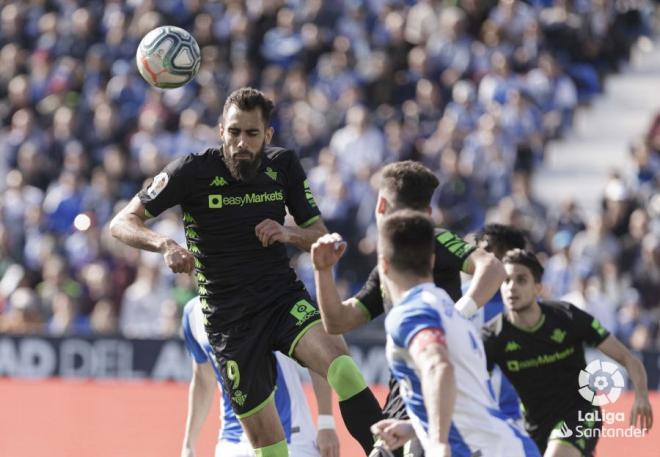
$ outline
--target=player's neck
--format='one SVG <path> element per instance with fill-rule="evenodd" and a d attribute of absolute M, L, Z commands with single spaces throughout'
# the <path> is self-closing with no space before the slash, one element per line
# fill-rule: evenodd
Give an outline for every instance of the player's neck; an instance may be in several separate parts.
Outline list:
<path fill-rule="evenodd" d="M 525 329 L 532 329 L 537 326 L 542 316 L 542 311 L 540 306 L 536 300 L 534 302 L 525 308 L 520 310 L 508 310 L 507 313 L 510 322 L 516 326 Z"/>
<path fill-rule="evenodd" d="M 394 303 L 398 303 L 403 297 L 407 291 L 421 284 L 433 282 L 432 276 L 422 276 L 399 274 L 393 271 L 387 281 L 387 285 L 391 298 Z"/>

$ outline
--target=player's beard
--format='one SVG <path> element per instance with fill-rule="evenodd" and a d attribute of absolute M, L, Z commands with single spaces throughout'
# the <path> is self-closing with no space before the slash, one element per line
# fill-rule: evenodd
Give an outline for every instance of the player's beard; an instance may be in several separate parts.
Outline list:
<path fill-rule="evenodd" d="M 252 159 L 234 159 L 225 146 L 223 149 L 223 154 L 225 162 L 230 173 L 234 179 L 245 182 L 248 182 L 255 178 L 262 161 L 263 153 L 265 146 L 265 141 Z M 247 152 L 253 154 L 250 152 L 244 150 L 240 152 Z"/>

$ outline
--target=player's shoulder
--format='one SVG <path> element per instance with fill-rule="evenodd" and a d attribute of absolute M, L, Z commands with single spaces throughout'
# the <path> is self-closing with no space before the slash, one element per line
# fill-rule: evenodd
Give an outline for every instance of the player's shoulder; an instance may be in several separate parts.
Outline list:
<path fill-rule="evenodd" d="M 448 250 L 452 254 L 458 257 L 467 257 L 475 248 L 475 246 L 471 244 L 455 233 L 445 228 L 435 228 L 435 240 L 434 247 L 436 252 L 444 253 Z"/>
<path fill-rule="evenodd" d="M 565 301 L 554 300 L 550 301 L 540 301 L 539 304 L 543 312 L 547 315 L 555 316 L 560 319 L 566 319 L 571 320 L 577 308 L 572 304 Z"/>
<path fill-rule="evenodd" d="M 199 170 L 203 170 L 207 169 L 211 163 L 217 163 L 217 159 L 221 157 L 221 150 L 217 148 L 206 148 L 206 149 L 190 153 L 177 158 L 170 162 L 169 168 L 173 171 L 175 170 L 181 172 L 189 172 L 193 173 Z"/>
<path fill-rule="evenodd" d="M 500 313 L 488 321 L 485 322 L 481 330 L 483 340 L 493 339 L 497 338 L 503 333 L 505 320 L 504 317 L 504 313 Z"/>
<path fill-rule="evenodd" d="M 184 306 L 182 314 L 183 320 L 184 325 L 188 325 L 192 328 L 198 320 L 200 320 L 203 314 L 201 308 L 201 303 L 198 295 L 188 301 Z"/>
<path fill-rule="evenodd" d="M 297 154 L 293 150 L 286 148 L 275 146 L 268 145 L 264 149 L 264 155 L 268 160 L 274 164 L 280 163 L 285 164 L 293 159 L 297 160 L 298 158 Z"/>

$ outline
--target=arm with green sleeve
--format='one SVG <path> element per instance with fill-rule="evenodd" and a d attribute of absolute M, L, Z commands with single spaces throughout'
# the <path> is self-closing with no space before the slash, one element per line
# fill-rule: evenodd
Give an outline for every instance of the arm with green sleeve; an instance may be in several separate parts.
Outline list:
<path fill-rule="evenodd" d="M 323 324 L 327 332 L 331 334 L 342 334 L 367 323 L 370 319 L 369 313 L 359 300 L 355 298 L 342 301 L 337 290 L 332 269 L 343 255 L 346 249 L 346 244 L 338 233 L 321 236 L 311 247 L 311 256 L 314 270 L 317 298 Z"/>

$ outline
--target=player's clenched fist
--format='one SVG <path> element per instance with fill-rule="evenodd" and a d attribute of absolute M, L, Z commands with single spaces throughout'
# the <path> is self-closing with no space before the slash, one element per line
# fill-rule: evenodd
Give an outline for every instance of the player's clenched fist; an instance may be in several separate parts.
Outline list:
<path fill-rule="evenodd" d="M 175 273 L 189 273 L 193 271 L 194 267 L 194 257 L 192 253 L 172 240 L 165 242 L 161 251 L 168 267 Z"/>
<path fill-rule="evenodd" d="M 289 238 L 287 228 L 275 221 L 270 219 L 266 219 L 255 226 L 255 233 L 263 247 L 268 247 L 276 242 L 287 243 Z"/>
<path fill-rule="evenodd" d="M 346 243 L 338 233 L 322 235 L 311 247 L 311 257 L 313 265 L 316 270 L 324 270 L 333 267 L 343 255 L 346 249 L 347 245 Z"/>

